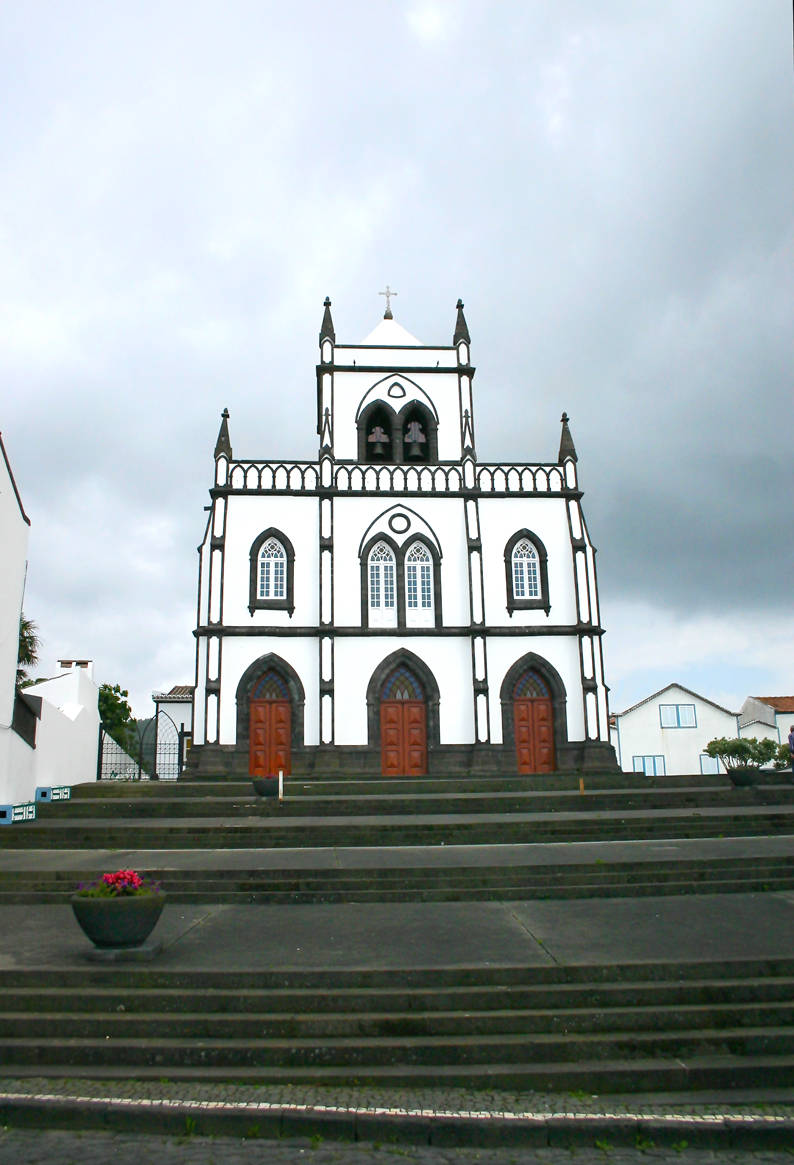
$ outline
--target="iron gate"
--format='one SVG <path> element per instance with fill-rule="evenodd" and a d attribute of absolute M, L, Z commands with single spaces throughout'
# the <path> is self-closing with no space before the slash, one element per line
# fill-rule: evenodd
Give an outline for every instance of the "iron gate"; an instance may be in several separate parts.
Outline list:
<path fill-rule="evenodd" d="M 190 734 L 178 729 L 172 718 L 161 709 L 146 725 L 134 748 L 129 751 L 123 748 L 110 736 L 104 725 L 100 725 L 97 771 L 97 780 L 177 780 L 184 766 L 186 751 Z"/>

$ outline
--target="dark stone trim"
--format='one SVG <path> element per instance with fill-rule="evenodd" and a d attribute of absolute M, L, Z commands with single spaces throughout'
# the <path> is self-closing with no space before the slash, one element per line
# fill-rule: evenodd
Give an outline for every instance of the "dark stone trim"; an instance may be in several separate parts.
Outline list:
<path fill-rule="evenodd" d="M 507 609 L 511 616 L 514 610 L 543 609 L 548 617 L 551 607 L 548 583 L 547 552 L 543 543 L 538 536 L 525 528 L 515 533 L 507 542 L 504 553 L 506 579 Z M 524 538 L 531 542 L 538 554 L 540 579 L 540 598 L 515 598 L 513 590 L 512 554 L 516 544 Z"/>
<path fill-rule="evenodd" d="M 516 682 L 523 671 L 530 668 L 538 672 L 546 682 L 551 692 L 554 722 L 555 767 L 559 768 L 568 763 L 567 696 L 564 684 L 559 674 L 547 660 L 533 652 L 529 652 L 514 662 L 505 675 L 500 690 L 502 717 L 503 744 L 512 750 L 515 766 L 515 736 L 513 694 Z"/>
<path fill-rule="evenodd" d="M 294 549 L 288 537 L 279 529 L 271 527 L 259 534 L 252 544 L 249 554 L 250 563 L 249 586 L 249 611 L 252 616 L 256 609 L 276 609 L 287 610 L 291 618 L 294 611 Z M 282 599 L 262 599 L 258 597 L 258 556 L 261 548 L 270 537 L 277 539 L 283 546 L 286 556 L 286 597 Z"/>
<path fill-rule="evenodd" d="M 578 500 L 583 496 L 581 492 L 573 490 L 551 491 L 528 491 L 521 493 L 514 491 L 493 490 L 483 491 L 476 485 L 452 490 L 419 490 L 339 489 L 333 485 L 314 488 L 234 489 L 230 487 L 218 487 L 211 491 L 212 497 L 243 496 L 261 496 L 265 497 L 280 496 L 309 497 L 315 496 L 368 497 L 422 498 L 500 498 L 564 499 Z M 428 463 L 407 462 L 398 467 L 420 470 Z M 398 468 L 388 461 L 364 463 L 368 466 Z M 335 465 L 358 465 L 358 462 L 340 461 L 334 460 Z M 460 462 L 445 463 L 460 466 Z"/>
<path fill-rule="evenodd" d="M 579 623 L 571 625 L 527 626 L 488 626 L 484 624 L 434 627 L 384 627 L 380 628 L 327 626 L 297 627 L 220 625 L 201 626 L 192 633 L 199 638 L 209 635 L 236 637 L 275 637 L 320 638 L 331 635 L 339 637 L 414 636 L 452 637 L 470 638 L 472 631 L 479 635 L 492 638 L 515 637 L 574 636 L 584 634 L 598 637 L 604 635 L 604 628 Z"/>
<path fill-rule="evenodd" d="M 357 779 L 366 779 L 381 773 L 381 749 L 368 746 L 318 745 L 292 749 L 292 776 L 339 774 L 340 778 L 348 779 L 353 789 Z M 432 759 L 432 776 L 515 775 L 515 755 L 501 745 L 471 742 L 464 744 L 446 744 L 434 746 L 428 757 Z M 193 745 L 188 755 L 186 770 L 180 780 L 248 777 L 248 754 L 234 745 Z M 568 744 L 557 768 L 558 772 L 619 771 L 613 747 L 597 741 L 573 741 Z"/>
<path fill-rule="evenodd" d="M 236 693 L 237 716 L 236 733 L 237 747 L 244 746 L 247 755 L 250 736 L 250 694 L 257 680 L 263 672 L 271 668 L 281 675 L 289 689 L 292 708 L 291 719 L 291 748 L 304 746 L 304 716 L 305 692 L 300 678 L 293 668 L 281 657 L 273 653 L 267 653 L 256 660 L 244 671 L 237 686 Z"/>
<path fill-rule="evenodd" d="M 428 666 L 421 658 L 405 648 L 401 648 L 387 656 L 375 669 L 367 688 L 368 745 L 376 749 L 380 757 L 381 740 L 380 733 L 380 714 L 381 692 L 385 682 L 394 669 L 402 664 L 412 669 L 417 675 L 424 688 L 427 711 L 427 730 L 428 764 L 429 770 L 431 751 L 440 744 L 440 730 L 439 711 L 440 695 L 438 685 L 432 672 Z"/>

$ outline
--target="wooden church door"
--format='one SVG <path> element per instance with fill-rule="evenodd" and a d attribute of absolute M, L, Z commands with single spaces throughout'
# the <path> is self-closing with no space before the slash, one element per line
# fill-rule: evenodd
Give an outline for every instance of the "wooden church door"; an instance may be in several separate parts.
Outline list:
<path fill-rule="evenodd" d="M 384 685 L 381 695 L 380 716 L 382 767 L 383 776 L 400 775 L 416 776 L 427 774 L 427 710 L 422 687 L 415 675 L 406 667 L 402 665 L 393 672 Z"/>
<path fill-rule="evenodd" d="M 537 672 L 529 670 L 521 675 L 515 687 L 513 695 L 514 727 L 517 767 L 519 773 L 540 773 L 553 772 L 555 768 L 553 706 L 549 689 Z"/>
<path fill-rule="evenodd" d="M 249 771 L 251 776 L 275 776 L 281 770 L 286 776 L 291 770 L 291 705 L 288 688 L 280 675 L 272 670 L 265 673 L 254 686 L 250 701 L 249 743 Z"/>

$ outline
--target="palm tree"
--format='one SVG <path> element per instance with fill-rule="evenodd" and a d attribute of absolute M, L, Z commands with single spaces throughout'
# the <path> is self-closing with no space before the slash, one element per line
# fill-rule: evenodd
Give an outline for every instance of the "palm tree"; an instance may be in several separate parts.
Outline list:
<path fill-rule="evenodd" d="M 22 611 L 20 619 L 19 635 L 18 664 L 16 674 L 16 682 L 19 687 L 25 686 L 32 681 L 28 669 L 34 667 L 38 663 L 40 644 L 37 625 L 34 621 L 25 617 Z"/>

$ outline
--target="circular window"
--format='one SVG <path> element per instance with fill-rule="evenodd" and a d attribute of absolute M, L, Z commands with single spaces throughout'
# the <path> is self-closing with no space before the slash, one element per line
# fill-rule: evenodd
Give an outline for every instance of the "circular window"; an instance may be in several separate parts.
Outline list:
<path fill-rule="evenodd" d="M 403 534 L 410 528 L 411 522 L 409 518 L 403 514 L 395 514 L 389 518 L 388 523 L 390 529 L 397 534 Z"/>

